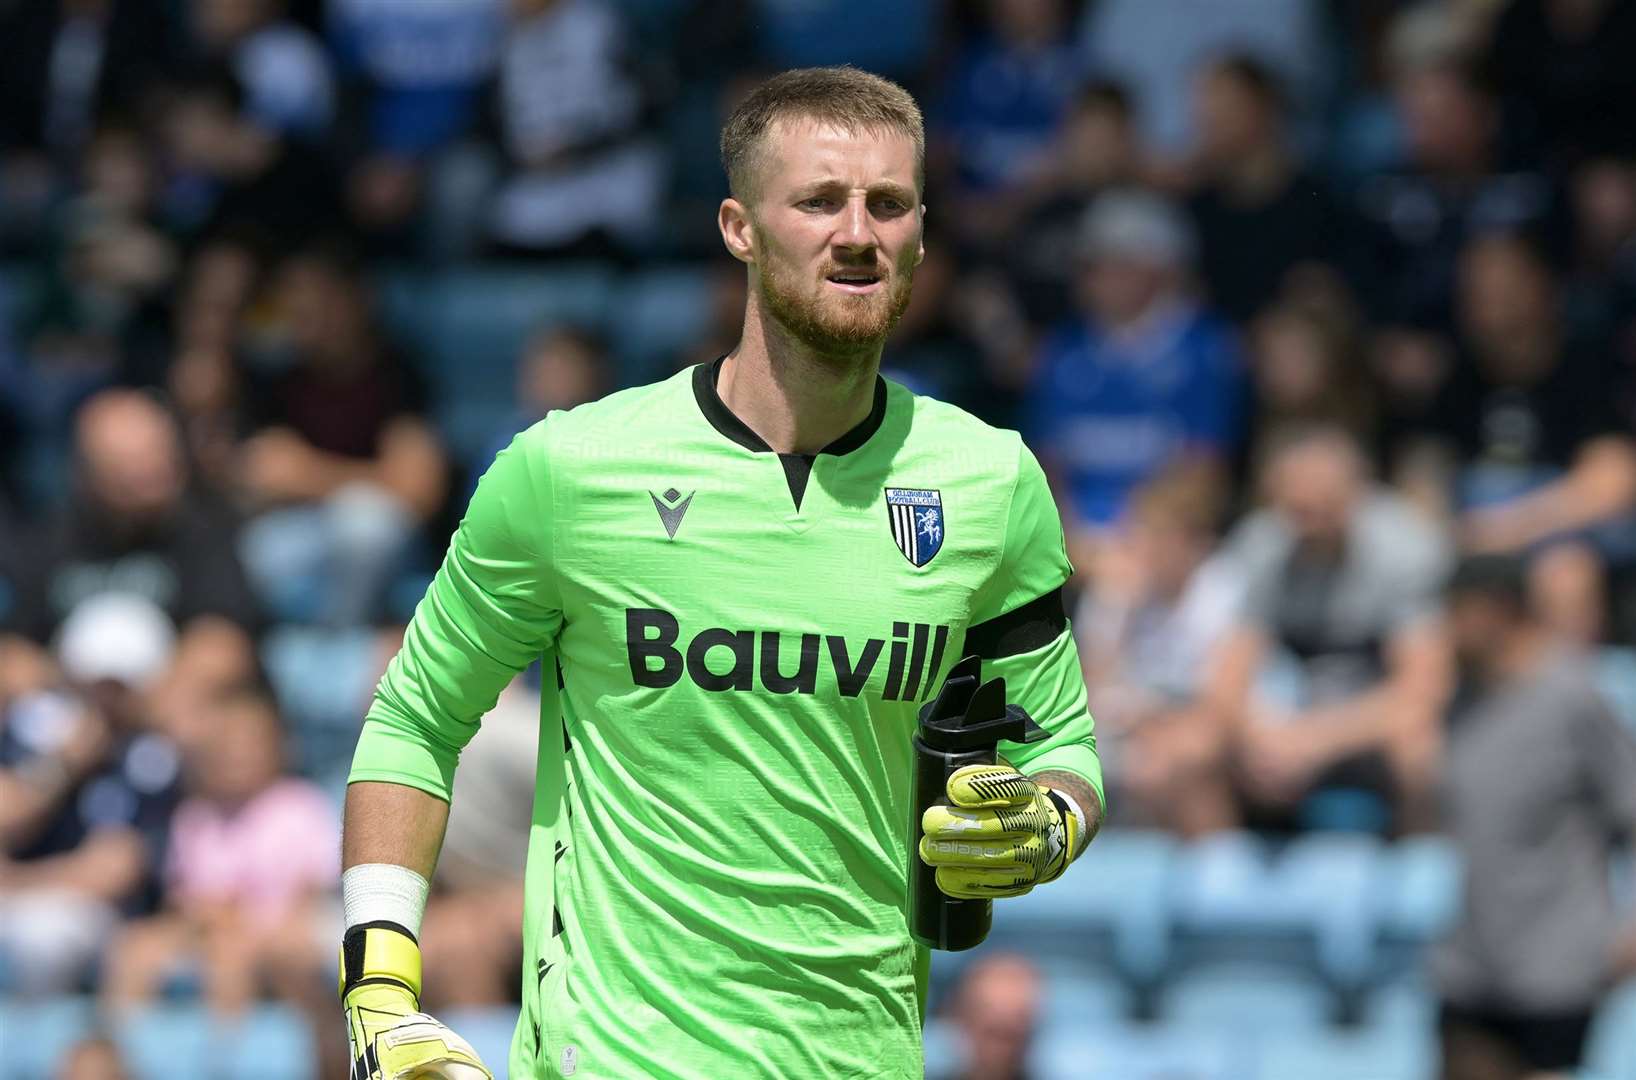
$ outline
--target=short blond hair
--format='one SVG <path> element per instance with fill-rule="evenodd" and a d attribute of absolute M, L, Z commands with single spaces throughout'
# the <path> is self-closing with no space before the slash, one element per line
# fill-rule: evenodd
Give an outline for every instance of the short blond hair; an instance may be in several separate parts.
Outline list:
<path fill-rule="evenodd" d="M 769 130 L 778 122 L 803 120 L 832 125 L 848 131 L 894 132 L 909 137 L 915 145 L 916 189 L 924 190 L 925 133 L 921 110 L 907 90 L 888 79 L 848 66 L 793 69 L 774 76 L 755 88 L 736 107 L 723 128 L 720 141 L 721 158 L 732 196 L 742 201 L 754 196 L 753 176 Z"/>

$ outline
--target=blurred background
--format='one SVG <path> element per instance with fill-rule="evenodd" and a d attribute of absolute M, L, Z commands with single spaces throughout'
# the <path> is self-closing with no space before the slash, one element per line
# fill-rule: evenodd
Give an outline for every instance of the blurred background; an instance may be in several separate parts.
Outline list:
<path fill-rule="evenodd" d="M 545 414 L 719 355 L 734 346 L 746 285 L 715 234 L 718 124 L 757 77 L 790 66 L 849 62 L 903 81 L 925 106 L 929 132 L 928 249 L 911 306 L 884 355 L 889 375 L 1023 433 L 1053 478 L 1078 572 L 1071 589 L 1112 804 L 1110 827 L 1062 883 L 999 905 L 989 945 L 937 961 L 927 1033 L 929 1073 L 972 1080 L 1507 1080 L 1513 1076 L 1636 1079 L 1636 896 L 1629 855 L 1636 796 L 1636 4 L 1621 0 L 890 0 L 860 8 L 843 0 L 0 0 L 0 1072 L 60 1080 L 344 1077 L 344 1038 L 334 1000 L 338 810 L 351 749 L 371 691 L 482 469 L 512 434 Z M 529 675 L 508 691 L 462 762 L 448 841 L 425 925 L 426 1003 L 503 1070 L 519 981 L 519 922 L 537 702 Z"/>

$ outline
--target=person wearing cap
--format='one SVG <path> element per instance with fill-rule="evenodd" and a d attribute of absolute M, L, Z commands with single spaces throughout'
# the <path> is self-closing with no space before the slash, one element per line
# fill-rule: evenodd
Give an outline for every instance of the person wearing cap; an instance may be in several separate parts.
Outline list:
<path fill-rule="evenodd" d="M 1 701 L 0 734 L 0 960 L 24 994 L 60 992 L 76 988 L 121 917 L 148 910 L 156 894 L 155 870 L 178 796 L 180 754 L 170 739 L 146 726 L 141 701 L 171 666 L 176 640 L 172 622 L 154 603 L 137 595 L 109 593 L 86 600 L 69 615 L 57 637 L 55 661 L 63 683 Z"/>
<path fill-rule="evenodd" d="M 1081 266 L 1077 291 L 1081 314 L 1048 337 L 1039 352 L 1023 427 L 1058 491 L 1071 544 L 1083 558 L 1093 536 L 1116 525 L 1132 492 L 1169 465 L 1188 458 L 1219 462 L 1230 453 L 1240 434 L 1244 378 L 1240 356 L 1229 327 L 1200 304 L 1189 287 L 1195 240 L 1183 216 L 1167 200 L 1140 190 L 1116 190 L 1097 197 L 1081 222 L 1078 250 Z"/>
<path fill-rule="evenodd" d="M 1464 685 L 1449 714 L 1442 783 L 1447 828 L 1465 866 L 1462 912 L 1452 933 L 1434 953 L 1432 971 L 1440 998 L 1444 1080 L 1519 1080 L 1547 1071 L 1573 1072 L 1600 999 L 1620 976 L 1636 974 L 1636 925 L 1615 912 L 1608 871 L 1615 836 L 1636 837 L 1636 742 L 1603 701 L 1588 665 L 1547 629 L 1529 603 L 1524 561 L 1510 555 L 1474 555 L 1457 566 L 1447 589 L 1448 615 Z"/>

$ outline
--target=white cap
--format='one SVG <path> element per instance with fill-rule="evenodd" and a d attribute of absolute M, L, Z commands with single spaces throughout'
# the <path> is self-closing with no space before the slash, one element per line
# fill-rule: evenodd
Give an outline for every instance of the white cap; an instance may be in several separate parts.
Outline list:
<path fill-rule="evenodd" d="M 1191 226 L 1170 201 L 1149 192 L 1138 190 L 1109 191 L 1096 198 L 1082 218 L 1078 237 L 1080 253 L 1084 258 L 1125 257 L 1172 266 L 1183 266 L 1192 263 L 1195 244 Z"/>
<path fill-rule="evenodd" d="M 105 680 L 116 681 L 134 689 L 146 689 L 167 669 L 174 652 L 176 632 L 169 617 L 149 599 L 133 593 L 107 592 L 91 596 L 75 607 L 63 624 L 57 638 L 57 658 L 65 674 L 74 682 L 87 684 Z"/>

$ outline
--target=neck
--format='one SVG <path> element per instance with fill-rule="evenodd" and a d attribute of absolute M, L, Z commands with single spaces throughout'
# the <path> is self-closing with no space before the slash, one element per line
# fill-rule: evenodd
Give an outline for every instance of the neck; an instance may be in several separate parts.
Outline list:
<path fill-rule="evenodd" d="M 815 454 L 865 420 L 871 411 L 883 342 L 873 342 L 849 353 L 827 354 L 793 338 L 765 312 L 752 291 L 739 346 L 725 359 L 716 388 L 723 403 L 777 453 Z"/>
<path fill-rule="evenodd" d="M 1483 678 L 1490 684 L 1510 682 L 1527 676 L 1540 665 L 1551 643 L 1546 633 L 1536 626 L 1528 623 L 1511 631 L 1489 657 L 1483 667 Z"/>

